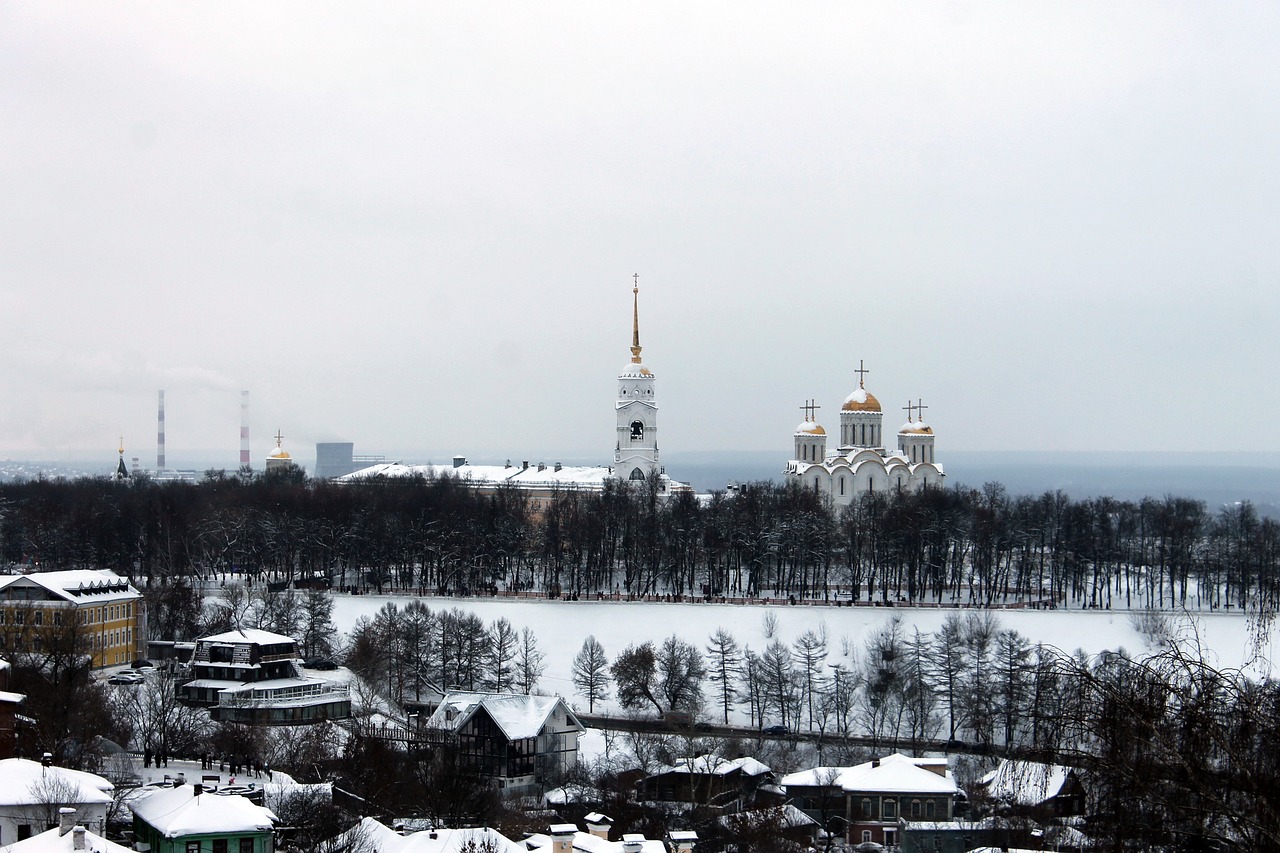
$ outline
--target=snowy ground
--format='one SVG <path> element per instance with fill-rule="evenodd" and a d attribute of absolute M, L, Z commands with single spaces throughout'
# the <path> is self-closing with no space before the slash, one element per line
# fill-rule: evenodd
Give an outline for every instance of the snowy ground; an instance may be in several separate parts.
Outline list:
<path fill-rule="evenodd" d="M 932 634 L 949 614 L 973 611 L 938 609 L 685 604 L 429 597 L 423 600 L 434 610 L 454 608 L 473 612 L 488 623 L 503 616 L 517 628 L 530 627 L 547 657 L 547 669 L 539 686 L 542 691 L 561 694 L 585 711 L 571 680 L 571 663 L 586 636 L 594 634 L 611 659 L 629 644 L 659 640 L 674 634 L 705 649 L 708 636 L 720 626 L 729 630 L 740 643 L 760 652 L 771 641 L 765 637 L 765 613 L 776 615 L 776 637 L 789 644 L 805 630 L 826 623 L 830 664 L 851 665 L 862 654 L 867 638 L 897 616 L 909 636 L 915 627 Z M 1090 653 L 1123 647 L 1135 656 L 1148 651 L 1147 641 L 1135 628 L 1129 612 L 1064 610 L 1049 611 L 1011 610 L 994 612 L 1002 627 L 1015 629 L 1032 641 L 1051 645 L 1068 652 L 1080 649 Z M 1253 671 L 1271 673 L 1278 640 L 1272 635 L 1255 656 L 1248 619 L 1238 614 L 1202 613 L 1169 616 L 1179 634 L 1207 649 L 1208 662 L 1220 667 L 1239 667 L 1255 660 Z M 403 606 L 412 596 L 340 595 L 335 596 L 334 619 L 341 633 L 348 633 L 359 616 L 372 617 L 389 600 Z M 606 703 L 605 712 L 619 712 L 614 703 Z"/>

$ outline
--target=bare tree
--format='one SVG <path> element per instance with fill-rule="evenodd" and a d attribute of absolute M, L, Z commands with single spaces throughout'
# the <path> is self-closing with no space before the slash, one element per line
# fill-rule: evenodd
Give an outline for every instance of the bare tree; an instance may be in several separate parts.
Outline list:
<path fill-rule="evenodd" d="M 710 637 L 707 649 L 707 655 L 710 660 L 709 677 L 718 686 L 719 702 L 722 709 L 724 723 L 728 725 L 730 709 L 738 695 L 738 686 L 742 666 L 741 650 L 736 640 L 730 632 L 722 627 L 718 627 Z"/>
<path fill-rule="evenodd" d="M 589 635 L 584 641 L 580 650 L 574 659 L 572 667 L 573 681 L 579 693 L 588 699 L 590 713 L 594 713 L 594 703 L 608 698 L 609 679 L 608 670 L 609 663 L 603 647 L 593 635 Z"/>
<path fill-rule="evenodd" d="M 526 695 L 532 693 L 545 670 L 545 655 L 538 646 L 535 636 L 529 628 L 525 626 L 520 633 L 520 642 L 516 655 L 516 669 L 518 688 Z"/>

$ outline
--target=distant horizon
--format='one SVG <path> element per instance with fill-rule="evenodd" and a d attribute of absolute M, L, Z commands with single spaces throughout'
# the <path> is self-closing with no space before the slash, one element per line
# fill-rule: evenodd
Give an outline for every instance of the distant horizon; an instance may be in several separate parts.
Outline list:
<path fill-rule="evenodd" d="M 1061 490 L 1075 499 L 1106 496 L 1128 501 L 1170 495 L 1204 501 L 1210 508 L 1250 500 L 1264 516 L 1280 517 L 1280 451 L 1260 453 L 1231 452 L 1212 455 L 1190 451 L 954 451 L 939 456 L 947 474 L 947 487 L 981 488 L 990 481 L 1001 484 L 1009 495 L 1038 495 Z M 782 480 L 782 469 L 789 454 L 781 448 L 776 451 L 673 451 L 662 454 L 668 475 L 703 493 L 726 489 L 727 484 Z M 107 458 L 26 459 L 11 457 L 0 458 L 0 477 L 107 475 L 114 470 L 117 456 Z M 167 470 L 202 473 L 210 469 L 232 471 L 239 467 L 235 456 L 228 465 L 218 461 L 221 454 L 176 454 L 169 448 Z M 512 465 L 529 464 L 608 465 L 610 461 L 576 454 L 525 454 L 509 457 Z M 425 450 L 414 453 L 367 453 L 410 464 L 450 464 L 454 453 Z M 472 464 L 505 464 L 507 455 L 467 455 Z M 315 469 L 313 447 L 307 453 L 293 453 L 295 461 L 310 473 Z M 143 470 L 154 471 L 155 452 L 138 458 Z M 254 470 L 262 470 L 266 454 L 254 454 Z M 126 462 L 132 469 L 132 455 L 126 452 Z"/>

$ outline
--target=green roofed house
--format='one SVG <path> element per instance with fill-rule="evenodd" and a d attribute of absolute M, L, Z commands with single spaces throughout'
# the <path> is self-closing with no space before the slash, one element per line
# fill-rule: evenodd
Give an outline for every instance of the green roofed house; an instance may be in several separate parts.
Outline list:
<path fill-rule="evenodd" d="M 158 790 L 132 805 L 136 850 L 152 853 L 274 853 L 273 827 L 277 817 L 270 811 L 237 794 L 224 795 L 204 791 L 200 784 Z"/>

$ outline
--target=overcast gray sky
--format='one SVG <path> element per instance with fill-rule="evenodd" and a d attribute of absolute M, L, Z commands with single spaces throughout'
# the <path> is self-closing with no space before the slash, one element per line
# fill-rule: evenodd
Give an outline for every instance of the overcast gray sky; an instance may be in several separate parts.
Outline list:
<path fill-rule="evenodd" d="M 1280 254 L 1280 5 L 1273 3 L 120 3 L 41 3 L 0 2 L 0 453 L 43 458 L 76 450 L 111 455 L 121 433 L 131 454 L 154 460 L 156 390 L 166 389 L 169 465 L 194 448 L 221 450 L 236 464 L 240 388 L 251 391 L 255 462 L 278 427 L 303 459 L 317 440 L 355 440 L 357 452 L 612 458 L 614 378 L 628 356 L 632 273 L 640 273 L 644 360 L 657 374 L 664 450 L 774 449 L 785 459 L 804 399 L 814 396 L 830 432 L 861 358 L 895 429 L 908 399 L 924 398 L 944 464 L 946 449 L 1273 449 Z"/>

